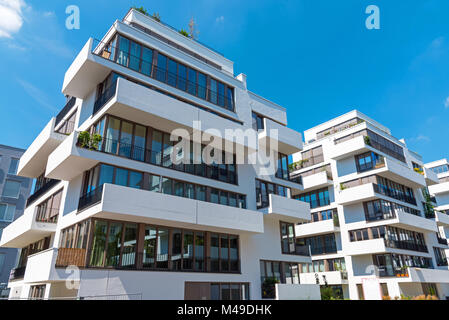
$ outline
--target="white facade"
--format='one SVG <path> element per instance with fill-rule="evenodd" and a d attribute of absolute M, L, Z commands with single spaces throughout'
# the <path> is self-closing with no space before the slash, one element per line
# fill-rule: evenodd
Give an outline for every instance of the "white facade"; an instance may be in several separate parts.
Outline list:
<path fill-rule="evenodd" d="M 302 150 L 302 135 L 286 127 L 287 118 L 285 109 L 247 90 L 245 75 L 233 76 L 233 62 L 143 14 L 131 9 L 122 21 L 116 21 L 99 44 L 90 38 L 65 74 L 62 92 L 71 98 L 58 117 L 52 119 L 28 149 L 20 161 L 19 175 L 35 178 L 42 177 L 57 180 L 46 180 L 33 202 L 26 210 L 21 222 L 13 223 L 3 231 L 0 246 L 23 248 L 22 263 L 10 280 L 11 298 L 51 298 L 119 295 L 124 296 L 140 295 L 144 299 L 159 299 L 210 298 L 215 296 L 206 288 L 220 282 L 221 298 L 226 298 L 226 291 L 241 298 L 262 299 L 261 260 L 294 265 L 312 262 L 308 252 L 282 253 L 280 221 L 293 224 L 310 220 L 310 208 L 308 204 L 287 198 L 303 189 L 301 184 L 271 175 L 260 176 L 257 166 L 237 164 L 237 181 L 231 183 L 232 171 L 228 165 L 225 180 L 192 174 L 166 167 L 149 160 L 155 151 L 155 131 L 168 133 L 177 128 L 186 129 L 191 135 L 198 131 L 206 137 L 219 137 L 228 129 L 245 131 L 252 128 L 252 111 L 264 117 L 265 128 L 255 134 L 256 144 L 225 138 L 225 142 L 252 154 L 260 147 L 277 142 L 270 129 L 277 129 L 279 152 L 288 155 Z M 137 128 L 146 128 L 142 149 L 147 155 L 135 160 L 137 147 L 132 146 L 133 153 L 123 154 L 124 140 L 102 140 L 102 152 L 80 146 L 78 133 L 91 128 L 106 116 L 122 121 L 121 138 L 125 135 L 125 124 L 131 123 L 135 130 L 130 141 L 137 143 Z M 158 227 L 157 249 L 163 250 L 161 230 L 169 230 L 167 267 L 143 269 L 144 262 L 138 259 L 143 250 L 149 250 L 145 231 L 152 226 Z M 273 287 L 276 299 L 320 299 L 318 285 L 299 285 L 299 275 L 291 276 L 285 271 L 279 277 L 282 282 Z M 288 190 L 284 196 L 270 194 L 268 207 L 257 209 L 255 191 L 256 179 L 273 183 Z M 108 256 L 114 233 L 113 222 L 118 221 L 122 227 L 136 226 L 137 236 L 128 242 L 126 231 L 113 250 L 118 250 L 121 258 Z M 193 244 L 186 243 L 189 232 L 204 235 L 202 245 L 195 242 L 196 254 L 207 247 L 204 252 L 204 267 L 187 267 Z M 97 176 L 98 188 L 93 189 L 94 180 L 88 180 L 86 172 L 100 165 L 114 166 L 115 173 L 109 182 L 101 183 Z M 94 221 L 107 221 L 108 226 L 102 266 L 91 267 L 101 241 Z M 172 179 L 173 194 L 149 191 L 151 175 Z M 192 90 L 180 89 L 182 65 L 193 69 L 199 85 Z M 182 270 L 174 270 L 176 231 L 183 229 Z M 163 62 L 156 60 L 162 55 L 174 59 L 178 67 L 174 87 L 168 71 L 158 67 Z M 213 256 L 212 236 L 220 233 L 219 271 L 212 271 Z M 133 247 L 133 268 L 126 268 L 108 265 L 108 259 L 117 258 L 121 267 L 128 256 L 123 252 Z M 200 195 L 200 186 L 206 188 L 208 202 L 187 197 L 189 184 L 195 184 L 195 198 Z M 121 74 L 111 88 L 111 94 L 100 85 L 113 72 Z M 207 99 L 201 98 L 200 73 L 207 75 Z M 236 251 L 231 240 L 237 236 L 238 248 L 238 268 L 234 270 L 232 254 Z M 220 201 L 229 201 L 229 205 L 212 203 L 214 189 L 220 189 Z M 140 176 L 139 190 L 131 187 L 131 171 Z M 122 168 L 127 170 L 126 187 L 117 181 Z M 143 46 L 153 50 L 152 61 L 145 61 Z M 73 274 L 66 272 L 66 265 L 79 265 L 79 272 Z M 220 94 L 222 84 L 233 91 L 232 96 Z M 184 196 L 176 195 L 179 180 L 183 183 Z M 135 41 L 126 54 L 124 39 Z M 115 154 L 105 148 L 121 143 Z M 119 33 L 121 43 L 108 43 Z M 89 220 L 89 231 L 84 232 L 81 225 Z M 139 57 L 135 56 L 136 43 L 140 44 Z M 48 198 L 50 210 L 42 209 Z M 194 121 L 201 121 L 201 129 L 194 126 Z M 246 204 L 236 204 L 244 195 Z M 68 230 L 75 225 L 73 238 Z M 148 63 L 151 75 L 145 74 Z M 162 181 L 157 187 L 166 188 Z M 195 263 L 202 260 L 195 255 Z M 56 219 L 51 210 L 57 210 Z M 228 267 L 235 272 L 225 272 Z M 107 171 L 101 166 L 101 174 Z M 205 267 L 209 272 L 200 272 Z M 61 189 L 61 195 L 54 196 Z"/>
<path fill-rule="evenodd" d="M 426 198 L 424 189 L 429 186 L 430 193 L 436 195 L 439 208 L 444 209 L 443 203 L 449 204 L 449 193 L 445 194 L 433 171 L 427 169 L 419 155 L 407 149 L 405 141 L 394 138 L 390 130 L 358 111 L 354 110 L 304 132 L 304 150 L 293 155 L 294 177 L 302 176 L 304 190 L 294 195 L 300 199 L 311 202 L 312 222 L 296 226 L 296 237 L 300 243 L 312 244 L 312 265 L 304 265 L 301 276 L 302 283 L 318 283 L 333 286 L 347 299 L 380 299 L 387 295 L 391 297 L 413 296 L 436 291 L 441 300 L 449 296 L 449 273 L 446 259 L 438 259 L 434 250 L 447 250 L 445 228 L 448 218 L 445 214 L 426 212 Z M 406 197 L 396 192 L 388 192 L 388 186 L 393 181 L 395 187 L 413 191 L 413 196 Z M 383 203 L 384 208 L 370 206 L 374 204 Z M 418 238 L 424 241 L 422 246 L 415 243 Z M 399 241 L 393 241 L 396 236 L 392 233 L 394 229 Z M 383 229 L 387 235 L 381 235 Z"/>

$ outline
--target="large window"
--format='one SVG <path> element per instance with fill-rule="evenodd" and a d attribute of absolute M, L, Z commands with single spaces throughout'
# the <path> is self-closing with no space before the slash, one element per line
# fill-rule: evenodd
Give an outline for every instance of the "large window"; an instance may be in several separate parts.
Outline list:
<path fill-rule="evenodd" d="M 259 130 L 263 130 L 264 128 L 264 117 L 254 112 L 252 112 L 252 128 L 257 131 Z"/>
<path fill-rule="evenodd" d="M 8 174 L 11 174 L 16 175 L 17 173 L 18 166 L 19 162 L 19 159 L 13 158 L 11 158 L 10 166 L 9 167 Z"/>
<path fill-rule="evenodd" d="M 274 261 L 261 260 L 260 263 L 261 283 L 262 281 L 262 285 L 266 279 L 277 279 L 280 283 L 289 284 L 300 284 L 299 270 L 300 272 L 299 264 L 294 262 Z"/>
<path fill-rule="evenodd" d="M 274 194 L 289 198 L 291 193 L 290 188 L 275 184 L 257 179 L 255 180 L 256 188 L 256 195 L 257 207 L 258 209 L 265 208 L 269 206 L 269 194 Z"/>
<path fill-rule="evenodd" d="M 365 129 L 343 137 L 339 138 L 334 141 L 336 145 L 337 144 L 347 141 L 359 136 L 363 136 L 368 138 L 365 138 L 365 142 L 372 147 L 394 158 L 403 162 L 406 162 L 405 159 L 403 148 L 395 143 L 370 130 Z"/>
<path fill-rule="evenodd" d="M 11 204 L 0 203 L 0 221 L 8 221 L 6 222 L 12 221 L 14 220 L 15 210 L 16 210 L 16 206 Z"/>
<path fill-rule="evenodd" d="M 148 127 L 107 115 L 106 115 L 92 127 L 92 131 L 101 135 L 103 138 L 97 150 L 114 154 L 135 160 L 149 163 L 160 166 L 233 184 L 237 184 L 237 168 L 235 155 L 216 150 L 213 151 L 221 153 L 222 164 L 213 163 L 209 165 L 206 164 L 202 156 L 205 145 L 196 145 L 191 141 L 189 147 L 189 153 L 181 148 L 175 150 L 175 146 L 180 141 L 171 141 L 169 133 L 164 132 Z M 179 163 L 172 163 L 172 156 L 181 161 Z M 173 151 L 178 151 L 176 155 L 172 155 Z"/>
<path fill-rule="evenodd" d="M 295 225 L 292 223 L 280 222 L 281 240 L 281 249 L 283 254 L 296 254 L 296 242 L 295 229 Z"/>
<path fill-rule="evenodd" d="M 316 222 L 334 219 L 334 217 L 338 217 L 337 209 L 335 208 L 336 209 L 332 209 L 320 211 L 312 213 L 311 214 L 312 218 L 311 222 Z"/>
<path fill-rule="evenodd" d="M 316 236 L 312 237 L 298 238 L 296 244 L 302 246 L 307 245 L 305 246 L 310 246 L 311 254 L 314 255 L 324 254 L 331 253 L 336 253 L 337 251 L 335 235 L 333 234 L 328 234 L 324 235 Z"/>
<path fill-rule="evenodd" d="M 234 103 L 233 101 L 234 89 L 226 84 L 181 63 L 163 54 L 127 38 L 121 35 L 116 35 L 110 43 L 106 46 L 102 56 L 128 68 L 154 78 L 171 86 L 187 92 L 192 95 L 208 101 L 214 104 L 231 111 L 234 111 Z M 153 55 L 156 56 L 155 63 L 153 66 Z"/>
<path fill-rule="evenodd" d="M 437 167 L 432 167 L 431 170 L 438 174 L 440 173 L 444 173 L 449 171 L 449 165 L 445 164 L 444 165 L 436 166 Z"/>
<path fill-rule="evenodd" d="M 396 217 L 398 211 L 404 212 L 418 216 L 422 216 L 419 210 L 408 207 L 384 200 L 373 200 L 375 201 L 364 202 L 364 208 L 366 221 L 375 221 L 379 220 L 392 219 Z"/>
<path fill-rule="evenodd" d="M 62 195 L 62 189 L 57 192 L 45 200 L 37 206 L 36 221 L 41 222 L 57 223 L 59 213 Z"/>
<path fill-rule="evenodd" d="M 239 237 L 235 235 L 214 233 L 203 231 L 142 224 L 95 219 L 92 223 L 92 235 L 89 264 L 90 267 L 103 267 L 126 268 L 150 270 L 167 270 L 235 273 L 240 271 Z M 71 226 L 61 231 L 60 247 L 65 248 L 88 248 L 87 242 L 90 219 L 77 225 Z"/>
<path fill-rule="evenodd" d="M 398 274 L 402 274 L 405 272 L 404 269 L 406 267 L 431 268 L 433 268 L 432 259 L 424 257 L 396 254 L 381 254 L 377 255 L 373 255 L 373 259 L 374 265 L 378 267 L 379 277 L 393 277 Z"/>
<path fill-rule="evenodd" d="M 401 249 L 416 251 L 421 252 L 428 252 L 427 247 L 425 243 L 424 236 L 422 233 L 417 232 L 389 226 L 379 226 L 375 227 L 367 228 L 356 230 L 349 230 L 349 237 L 351 242 L 358 241 L 362 241 L 381 238 L 385 239 L 385 244 L 387 247 Z"/>
<path fill-rule="evenodd" d="M 289 180 L 289 157 L 286 155 L 279 153 L 278 152 L 277 167 L 277 168 L 275 176 L 278 178 L 286 180 Z"/>
<path fill-rule="evenodd" d="M 313 191 L 296 196 L 295 195 L 295 199 L 305 202 L 310 204 L 311 209 L 324 206 L 330 205 L 329 191 L 328 188 L 325 188 Z"/>
<path fill-rule="evenodd" d="M 437 265 L 438 266 L 447 266 L 448 264 L 448 263 L 444 249 L 437 247 L 435 247 L 433 248 Z"/>
<path fill-rule="evenodd" d="M 18 198 L 20 193 L 21 182 L 10 180 L 7 179 L 5 182 L 3 190 L 3 197 L 16 198 Z"/>
<path fill-rule="evenodd" d="M 377 154 L 373 152 L 368 152 L 363 154 L 355 156 L 357 170 L 359 173 L 386 166 L 385 165 L 385 162 L 384 157 Z"/>

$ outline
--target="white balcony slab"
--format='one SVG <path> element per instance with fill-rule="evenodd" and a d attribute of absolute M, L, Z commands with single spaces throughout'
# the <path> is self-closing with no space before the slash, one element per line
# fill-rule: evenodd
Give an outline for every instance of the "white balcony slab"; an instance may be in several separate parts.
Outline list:
<path fill-rule="evenodd" d="M 142 223 L 170 225 L 188 228 L 218 230 L 226 232 L 264 233 L 263 218 L 263 214 L 257 211 L 248 210 L 170 195 L 144 190 L 140 190 L 122 186 L 109 184 L 103 185 L 103 192 L 101 202 L 93 207 L 86 210 L 89 215 L 111 219 L 131 221 Z M 81 213 L 82 217 L 85 218 L 85 214 Z"/>
<path fill-rule="evenodd" d="M 279 283 L 275 285 L 276 300 L 321 300 L 320 286 L 316 284 L 279 284 Z"/>
<path fill-rule="evenodd" d="M 296 223 L 310 221 L 311 217 L 310 212 L 310 204 L 294 199 L 292 199 L 273 194 L 269 194 L 269 205 L 267 208 L 259 209 L 259 212 L 263 212 L 267 217 L 287 222 Z"/>
<path fill-rule="evenodd" d="M 338 203 L 342 205 L 348 205 L 376 199 L 378 197 L 375 192 L 373 183 L 369 183 L 354 187 L 345 189 L 340 191 L 336 193 Z"/>
<path fill-rule="evenodd" d="M 203 110 L 184 102 L 122 78 L 117 79 L 117 88 L 115 96 L 100 110 L 98 117 L 105 113 L 118 116 L 141 124 L 148 125 L 166 132 L 171 132 L 176 129 L 186 129 L 191 135 L 195 129 L 199 131 L 203 134 L 203 143 L 207 144 L 211 138 L 221 138 L 225 141 L 233 142 L 234 147 L 234 151 L 237 146 L 248 148 L 252 151 L 257 150 L 258 146 L 257 135 L 256 131 L 250 129 L 247 133 L 252 139 L 244 139 L 245 127 L 239 123 L 227 119 L 207 111 Z M 236 138 L 232 135 L 228 136 L 225 131 L 236 132 Z"/>
<path fill-rule="evenodd" d="M 445 183 L 441 183 L 434 185 L 428 187 L 429 191 L 429 193 L 433 195 L 437 195 L 447 193 L 449 193 L 449 182 L 443 182 Z"/>
<path fill-rule="evenodd" d="M 385 157 L 385 167 L 379 170 L 378 170 L 377 174 L 386 178 L 402 184 L 406 185 L 410 187 L 419 188 L 426 186 L 426 181 L 424 175 L 420 174 L 398 160 Z"/>
<path fill-rule="evenodd" d="M 340 227 L 335 225 L 333 218 L 328 220 L 325 220 L 321 221 L 298 225 L 295 226 L 295 232 L 297 237 L 313 236 L 317 235 L 333 233 L 338 232 L 340 232 Z"/>
<path fill-rule="evenodd" d="M 45 282 L 50 280 L 54 280 L 55 276 L 55 264 L 57 256 L 57 248 L 51 248 L 32 255 L 28 256 L 26 269 L 24 276 L 24 282 L 30 283 L 37 282 Z"/>
<path fill-rule="evenodd" d="M 383 238 L 378 238 L 380 239 L 375 239 L 363 241 L 348 242 L 345 249 L 345 253 L 348 255 L 367 255 L 388 252 Z"/>
<path fill-rule="evenodd" d="M 69 181 L 81 174 L 103 160 L 105 155 L 99 152 L 86 149 L 77 146 L 77 142 L 78 136 L 76 132 L 74 132 L 69 136 L 49 155 L 45 175 L 49 178 Z"/>
<path fill-rule="evenodd" d="M 407 278 L 409 282 L 415 282 L 436 283 L 449 283 L 449 270 L 436 269 L 416 268 L 408 268 L 409 277 Z"/>
<path fill-rule="evenodd" d="M 36 212 L 32 206 L 30 209 L 25 211 L 25 213 L 13 222 L 3 229 L 2 236 L 0 242 L 0 247 L 18 248 L 22 248 L 56 232 L 56 223 L 36 222 Z"/>
<path fill-rule="evenodd" d="M 47 159 L 49 155 L 57 146 L 61 144 L 67 136 L 66 135 L 54 132 L 56 119 L 53 117 L 28 148 L 22 156 L 19 163 L 17 173 L 18 175 L 32 178 L 36 178 L 44 172 L 47 163 Z"/>
<path fill-rule="evenodd" d="M 292 129 L 277 123 L 268 118 L 264 118 L 264 129 L 258 133 L 259 145 L 262 146 L 267 146 L 268 143 L 272 147 L 277 144 L 278 152 L 289 155 L 297 152 L 301 151 L 303 147 L 302 138 L 302 134 Z"/>
<path fill-rule="evenodd" d="M 307 176 L 302 178 L 304 191 L 308 191 L 325 187 L 333 185 L 333 180 L 328 177 L 328 173 L 326 171 L 322 171 L 322 172 Z"/>
<path fill-rule="evenodd" d="M 449 215 L 438 211 L 435 211 L 435 220 L 438 226 L 440 226 L 449 227 Z"/>
<path fill-rule="evenodd" d="M 328 157 L 335 160 L 340 160 L 346 158 L 369 151 L 375 151 L 374 149 L 366 144 L 363 136 L 359 136 L 352 139 L 336 144 L 330 144 L 327 153 L 326 151 Z"/>
<path fill-rule="evenodd" d="M 317 275 L 321 286 L 325 284 L 324 280 L 324 276 L 328 285 L 337 285 L 348 284 L 347 275 L 347 271 L 329 271 L 325 272 L 320 272 L 300 273 L 300 283 L 313 284 L 317 283 L 316 282 Z"/>
<path fill-rule="evenodd" d="M 432 170 L 428 168 L 424 167 L 423 166 L 423 170 L 424 176 L 426 180 L 427 185 L 430 186 L 435 185 L 439 183 L 438 175 Z"/>

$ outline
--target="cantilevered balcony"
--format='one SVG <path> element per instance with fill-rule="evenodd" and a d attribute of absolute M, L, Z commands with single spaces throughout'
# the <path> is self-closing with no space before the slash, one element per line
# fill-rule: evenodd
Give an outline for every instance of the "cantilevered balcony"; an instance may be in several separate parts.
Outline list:
<path fill-rule="evenodd" d="M 433 195 L 439 195 L 447 193 L 449 193 L 449 182 L 445 182 L 429 186 L 428 189 L 429 189 L 429 193 Z"/>
<path fill-rule="evenodd" d="M 366 183 L 353 187 L 345 188 L 341 191 L 343 184 L 340 185 L 340 190 L 337 196 L 337 200 L 339 204 L 344 205 L 348 205 L 368 201 L 373 200 L 377 198 L 388 200 L 392 198 L 409 204 L 416 205 L 416 199 L 408 196 L 404 194 L 396 194 L 392 192 L 388 189 L 383 188 L 375 183 Z"/>
<path fill-rule="evenodd" d="M 325 187 L 333 185 L 333 181 L 331 176 L 330 176 L 328 172 L 324 171 L 317 173 L 308 176 L 302 177 L 302 182 L 304 190 L 304 191 L 308 191 Z"/>
<path fill-rule="evenodd" d="M 358 255 L 363 255 L 383 253 L 391 253 L 408 254 L 420 252 L 428 255 L 428 249 L 426 246 L 408 242 L 404 241 L 396 241 L 382 238 L 378 238 L 374 239 L 359 241 L 355 241 L 349 242 L 346 246 L 345 251 L 349 255 L 353 256 Z"/>
<path fill-rule="evenodd" d="M 336 144 L 330 144 L 327 153 L 328 157 L 335 160 L 339 160 L 360 154 L 370 151 L 376 152 L 376 150 L 370 146 L 366 144 L 364 136 L 358 136 L 352 139 Z"/>
<path fill-rule="evenodd" d="M 437 174 L 432 170 L 428 168 L 423 167 L 423 174 L 425 178 L 427 185 L 430 186 L 435 185 L 439 183 L 439 180 Z"/>
<path fill-rule="evenodd" d="M 420 188 L 426 186 L 426 181 L 424 175 L 422 175 L 398 160 L 385 157 L 385 167 L 381 168 L 375 173 L 378 175 L 402 184 L 406 185 L 410 187 Z"/>
<path fill-rule="evenodd" d="M 338 220 L 334 219 L 325 220 L 309 223 L 298 225 L 295 226 L 295 234 L 299 237 L 313 236 L 332 233 L 340 232 L 340 228 L 338 223 Z"/>
<path fill-rule="evenodd" d="M 55 132 L 55 123 L 56 119 L 53 117 L 21 157 L 18 168 L 17 175 L 33 178 L 39 177 L 45 170 L 47 159 L 51 152 L 57 148 L 67 136 L 66 135 Z"/>
<path fill-rule="evenodd" d="M 445 212 L 437 211 L 435 211 L 435 220 L 438 226 L 449 227 L 449 214 Z"/>
<path fill-rule="evenodd" d="M 288 155 L 301 151 L 303 147 L 302 138 L 302 134 L 287 127 L 279 124 L 267 118 L 264 118 L 264 129 L 258 133 L 259 145 L 260 147 L 270 145 L 272 150 L 274 145 L 277 145 L 278 151 L 281 153 Z"/>
<path fill-rule="evenodd" d="M 80 198 L 80 210 L 78 214 L 82 219 L 92 216 L 100 218 L 133 221 L 141 223 L 170 225 L 188 228 L 211 228 L 225 232 L 234 232 L 263 233 L 264 229 L 263 222 L 263 216 L 261 212 L 238 208 L 156 192 L 109 184 L 104 184 L 102 188 L 86 196 Z"/>
<path fill-rule="evenodd" d="M 268 218 L 272 218 L 280 220 L 287 222 L 296 223 L 308 221 L 311 219 L 310 212 L 310 205 L 307 203 L 298 200 L 292 199 L 277 195 L 273 194 L 269 194 L 269 200 L 268 207 L 262 208 L 258 210 L 264 213 Z"/>
<path fill-rule="evenodd" d="M 348 276 L 347 271 L 326 271 L 324 272 L 318 272 L 300 273 L 300 283 L 316 283 L 316 279 L 318 279 L 321 285 L 325 285 L 324 279 L 326 279 L 326 283 L 329 285 L 337 285 L 348 284 Z"/>
<path fill-rule="evenodd" d="M 58 212 L 54 212 L 54 209 L 49 209 L 44 212 L 37 207 L 26 209 L 24 214 L 6 227 L 4 228 L 0 242 L 0 247 L 18 248 L 22 248 L 56 232 L 56 225 L 58 217 Z"/>

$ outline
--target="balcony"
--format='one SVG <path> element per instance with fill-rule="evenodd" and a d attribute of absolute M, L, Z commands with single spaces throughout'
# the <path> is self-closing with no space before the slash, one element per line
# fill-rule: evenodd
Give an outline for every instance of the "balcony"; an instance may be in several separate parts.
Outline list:
<path fill-rule="evenodd" d="M 426 186 L 426 181 L 423 175 L 419 173 L 397 160 L 385 156 L 385 168 L 379 170 L 376 174 L 383 177 L 404 185 L 415 188 L 421 188 Z"/>
<path fill-rule="evenodd" d="M 302 140 L 302 135 L 298 132 L 291 129 L 285 126 L 279 124 L 267 118 L 264 118 L 264 129 L 258 133 L 259 145 L 260 147 L 270 145 L 273 150 L 273 146 L 277 144 L 278 152 L 288 155 L 301 151 L 303 147 Z"/>
<path fill-rule="evenodd" d="M 55 262 L 55 266 L 58 268 L 63 268 L 72 265 L 79 267 L 85 267 L 86 265 L 86 249 L 70 248 L 59 248 L 57 253 L 57 257 Z"/>
<path fill-rule="evenodd" d="M 430 186 L 434 185 L 439 184 L 439 180 L 437 174 L 432 170 L 428 168 L 423 167 L 423 172 L 427 185 Z"/>
<path fill-rule="evenodd" d="M 315 284 L 317 277 L 321 285 L 325 285 L 325 278 L 328 285 L 337 285 L 348 284 L 348 276 L 347 271 L 327 271 L 323 272 L 316 272 L 304 273 L 300 273 L 300 283 L 304 283 Z"/>
<path fill-rule="evenodd" d="M 257 148 L 257 137 L 244 139 L 244 133 L 235 137 L 233 135 L 227 136 L 226 130 L 233 132 L 246 129 L 239 123 L 222 117 L 216 114 L 198 108 L 189 104 L 136 83 L 127 80 L 123 78 L 118 78 L 115 86 L 108 89 L 103 96 L 98 99 L 94 106 L 95 116 L 99 117 L 106 113 L 120 117 L 134 122 L 151 126 L 155 128 L 166 132 L 170 132 L 176 129 L 185 129 L 191 134 L 196 130 L 200 131 L 203 136 L 203 140 L 208 141 L 211 137 L 224 139 L 222 140 L 233 143 L 235 151 L 237 146 L 250 149 L 254 152 Z"/>
<path fill-rule="evenodd" d="M 75 97 L 71 97 L 67 102 L 63 109 L 60 111 L 56 117 L 55 123 L 55 127 L 56 127 L 61 123 L 64 118 L 71 110 L 74 106 L 76 102 L 76 98 Z"/>
<path fill-rule="evenodd" d="M 304 190 L 305 191 L 307 191 L 321 188 L 333 185 L 332 177 L 330 177 L 328 173 L 326 171 L 322 171 L 322 172 L 317 173 L 308 176 L 302 177 L 302 182 Z"/>
<path fill-rule="evenodd" d="M 0 243 L 0 247 L 18 248 L 22 248 L 56 232 L 56 224 L 58 216 L 58 212 L 54 213 L 50 211 L 43 213 L 37 207 L 34 208 L 26 209 L 24 214 L 6 227 L 3 231 Z"/>
<path fill-rule="evenodd" d="M 349 205 L 359 203 L 376 199 L 378 196 L 376 193 L 375 184 L 369 183 L 349 188 L 342 190 L 338 193 L 336 193 L 337 197 L 337 200 L 340 205 Z"/>
<path fill-rule="evenodd" d="M 269 194 L 269 202 L 268 207 L 259 209 L 258 211 L 262 212 L 269 218 L 280 220 L 287 222 L 296 223 L 308 221 L 311 219 L 310 212 L 310 204 L 297 200 L 288 198 L 273 194 Z"/>
<path fill-rule="evenodd" d="M 439 211 L 435 211 L 435 220 L 438 226 L 449 227 L 449 214 Z"/>
<path fill-rule="evenodd" d="M 50 248 L 28 256 L 27 262 L 27 266 L 24 277 L 24 282 L 43 282 L 51 280 L 59 280 L 55 272 L 55 262 L 57 254 L 57 248 Z"/>
<path fill-rule="evenodd" d="M 26 207 L 30 206 L 33 203 L 49 190 L 53 187 L 60 182 L 59 180 L 49 179 L 40 189 L 36 190 L 33 194 L 29 196 L 26 202 Z"/>
<path fill-rule="evenodd" d="M 295 226 L 295 232 L 298 237 L 304 237 L 313 236 L 332 233 L 340 232 L 340 228 L 333 219 L 328 219 L 330 220 L 326 220 L 298 225 Z"/>
<path fill-rule="evenodd" d="M 260 233 L 264 232 L 263 216 L 260 212 L 190 199 L 156 192 L 109 184 L 104 184 L 101 192 L 80 199 L 80 205 L 86 209 L 78 214 L 84 219 L 91 216 L 100 218 L 131 221 L 142 223 L 182 226 L 186 228 L 212 227 L 223 232 L 236 233 L 234 232 Z"/>
<path fill-rule="evenodd" d="M 348 255 L 363 255 L 383 253 L 397 253 L 410 254 L 409 251 L 417 252 L 428 253 L 427 246 L 403 241 L 397 241 L 381 238 L 375 239 L 349 242 L 346 246 L 345 253 L 347 249 Z M 407 251 L 409 252 L 404 252 L 404 250 Z"/>
<path fill-rule="evenodd" d="M 428 189 L 429 189 L 429 193 L 433 195 L 439 195 L 447 193 L 449 193 L 449 182 L 445 182 L 429 186 Z"/>
<path fill-rule="evenodd" d="M 375 152 L 376 150 L 370 146 L 366 145 L 364 136 L 358 136 L 354 138 L 341 143 L 335 144 L 330 144 L 327 154 L 328 154 L 328 157 L 334 160 L 340 160 L 366 152 L 371 151 Z"/>
<path fill-rule="evenodd" d="M 38 136 L 32 143 L 21 157 L 18 168 L 17 175 L 33 178 L 39 177 L 45 170 L 48 156 L 63 142 L 66 137 L 66 135 L 54 132 L 56 119 L 52 118 Z"/>

